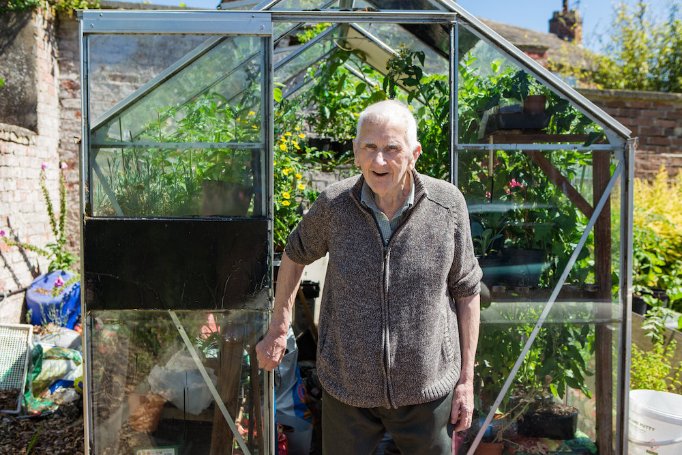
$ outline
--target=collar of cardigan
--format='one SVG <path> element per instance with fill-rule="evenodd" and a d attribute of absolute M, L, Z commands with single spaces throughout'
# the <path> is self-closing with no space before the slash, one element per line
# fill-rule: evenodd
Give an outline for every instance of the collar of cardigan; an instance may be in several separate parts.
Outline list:
<path fill-rule="evenodd" d="M 414 197 L 414 203 L 412 207 L 424 196 L 428 194 L 419 173 L 415 170 L 411 170 L 412 174 L 415 192 Z M 361 199 L 362 201 L 362 188 L 365 181 L 364 176 L 360 175 L 359 179 L 353 186 L 351 190 L 351 194 L 354 199 L 362 206 Z"/>

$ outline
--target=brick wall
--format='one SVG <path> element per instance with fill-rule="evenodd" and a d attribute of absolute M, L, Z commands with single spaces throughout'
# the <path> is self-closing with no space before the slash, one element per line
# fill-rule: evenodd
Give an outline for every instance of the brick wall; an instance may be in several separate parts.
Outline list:
<path fill-rule="evenodd" d="M 36 132 L 14 125 L 0 123 L 0 228 L 34 245 L 43 246 L 51 240 L 50 228 L 39 184 L 41 163 L 47 163 L 47 185 L 53 201 L 57 202 L 59 157 L 58 148 L 59 132 L 57 68 L 55 54 L 54 21 L 48 12 L 36 11 L 25 26 L 30 27 L 35 51 L 31 64 L 35 69 L 33 77 L 21 82 L 36 87 Z M 30 284 L 35 273 L 46 270 L 46 262 L 32 253 L 11 248 L 3 244 L 0 248 L 0 292 L 9 292 Z M 20 323 L 23 306 L 23 294 L 18 294 L 0 302 L 0 322 Z"/>
<path fill-rule="evenodd" d="M 646 178 L 652 178 L 662 166 L 666 167 L 670 176 L 675 176 L 682 168 L 682 94 L 668 93 L 610 90 L 585 90 L 580 92 L 632 131 L 632 136 L 640 138 L 636 157 L 635 172 L 637 177 Z"/>

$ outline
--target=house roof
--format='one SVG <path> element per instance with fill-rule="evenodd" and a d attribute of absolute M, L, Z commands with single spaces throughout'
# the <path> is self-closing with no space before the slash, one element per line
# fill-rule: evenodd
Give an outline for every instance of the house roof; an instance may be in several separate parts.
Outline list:
<path fill-rule="evenodd" d="M 535 53 L 534 51 L 546 50 L 546 60 L 561 65 L 567 65 L 576 68 L 588 68 L 592 66 L 592 62 L 597 58 L 596 54 L 581 46 L 561 39 L 552 33 L 545 33 L 484 19 L 480 20 L 517 47 L 527 53 Z"/>

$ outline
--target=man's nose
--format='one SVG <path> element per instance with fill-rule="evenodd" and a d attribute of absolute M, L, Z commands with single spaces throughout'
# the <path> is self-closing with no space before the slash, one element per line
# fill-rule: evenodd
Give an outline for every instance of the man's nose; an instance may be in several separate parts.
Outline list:
<path fill-rule="evenodd" d="M 382 151 L 377 151 L 374 156 L 373 160 L 375 164 L 383 166 L 386 162 Z"/>

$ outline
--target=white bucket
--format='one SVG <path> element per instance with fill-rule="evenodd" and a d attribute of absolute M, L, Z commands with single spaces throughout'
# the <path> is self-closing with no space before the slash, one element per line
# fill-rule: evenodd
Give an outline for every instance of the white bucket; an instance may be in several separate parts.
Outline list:
<path fill-rule="evenodd" d="M 631 390 L 629 397 L 629 454 L 656 455 L 682 455 L 682 395 L 650 390 Z"/>

